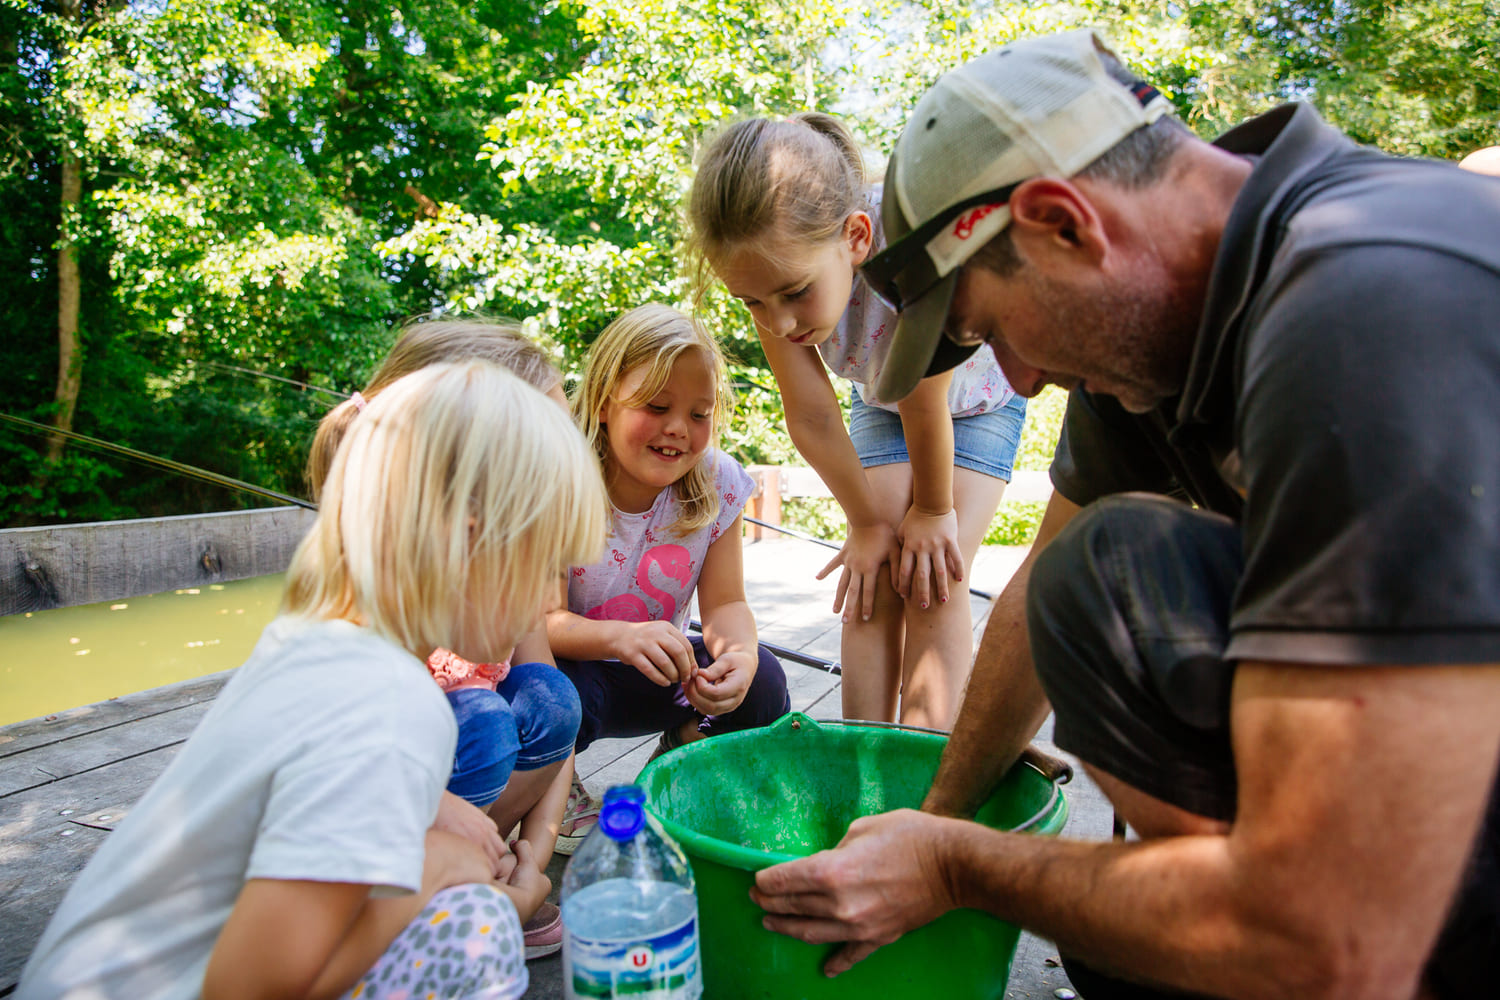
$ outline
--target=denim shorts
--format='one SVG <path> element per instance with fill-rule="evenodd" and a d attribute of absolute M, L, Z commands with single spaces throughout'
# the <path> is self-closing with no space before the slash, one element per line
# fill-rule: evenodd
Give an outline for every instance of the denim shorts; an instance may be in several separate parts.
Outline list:
<path fill-rule="evenodd" d="M 1001 407 L 986 413 L 953 419 L 954 465 L 1009 482 L 1025 418 L 1026 399 L 1017 395 Z M 863 401 L 857 388 L 852 394 L 849 434 L 862 466 L 866 468 L 885 465 L 910 462 L 902 424 L 898 413 L 871 406 Z"/>
<path fill-rule="evenodd" d="M 534 770 L 566 759 L 572 753 L 580 722 L 580 704 L 575 687 L 555 666 L 543 663 L 515 664 L 496 690 L 465 688 L 446 693 L 458 727 L 458 742 L 447 790 L 481 808 L 487 808 L 505 788 L 513 770 Z"/>

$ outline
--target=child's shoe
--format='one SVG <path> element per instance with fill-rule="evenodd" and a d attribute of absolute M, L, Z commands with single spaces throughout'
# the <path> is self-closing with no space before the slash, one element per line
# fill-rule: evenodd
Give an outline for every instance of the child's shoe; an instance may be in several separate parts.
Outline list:
<path fill-rule="evenodd" d="M 563 929 L 560 909 L 555 903 L 543 902 L 534 915 L 523 927 L 525 950 L 525 958 L 529 960 L 554 954 L 562 949 Z"/>
<path fill-rule="evenodd" d="M 554 850 L 558 854 L 571 855 L 596 824 L 601 806 L 586 790 L 575 775 L 571 785 L 565 811 Z"/>

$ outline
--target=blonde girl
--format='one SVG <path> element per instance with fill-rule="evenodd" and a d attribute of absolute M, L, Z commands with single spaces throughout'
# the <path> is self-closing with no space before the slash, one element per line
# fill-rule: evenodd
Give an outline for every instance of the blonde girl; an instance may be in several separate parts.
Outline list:
<path fill-rule="evenodd" d="M 496 365 L 475 361 L 426 368 L 393 384 L 353 420 L 328 470 L 320 512 L 292 559 L 282 610 L 176 757 L 76 879 L 23 972 L 19 997 L 95 996 L 168 998 L 354 996 L 417 995 L 519 997 L 527 986 L 519 926 L 550 888 L 528 844 L 518 840 L 511 868 L 499 876 L 476 844 L 432 826 L 457 741 L 453 715 L 423 664 L 434 648 L 449 648 L 478 663 L 500 659 L 543 613 L 567 564 L 594 558 L 607 516 L 597 467 L 567 416 L 534 389 Z"/>
<path fill-rule="evenodd" d="M 519 641 L 513 654 L 497 663 L 474 663 L 441 648 L 428 659 L 428 668 L 447 697 L 460 729 L 456 756 L 438 818 L 439 827 L 471 837 L 501 865 L 506 854 L 504 836 L 515 827 L 544 863 L 553 853 L 567 807 L 573 770 L 573 748 L 579 724 L 579 701 L 573 685 L 556 668 L 541 624 Z M 486 360 L 512 370 L 566 410 L 561 374 L 514 321 L 471 317 L 418 321 L 405 327 L 383 363 L 359 393 L 324 416 L 310 450 L 307 477 L 316 499 L 335 449 L 362 407 L 401 377 L 434 364 L 468 359 Z M 545 902 L 524 929 L 528 959 L 554 953 L 561 949 L 561 916 L 557 905 Z"/>
<path fill-rule="evenodd" d="M 702 158 L 689 200 L 689 217 L 701 288 L 710 272 L 749 309 L 784 402 L 788 429 L 797 449 L 830 488 L 849 521 L 843 550 L 817 576 L 842 566 L 833 609 L 842 615 L 843 710 L 847 717 L 950 728 L 972 660 L 972 625 L 966 592 L 949 586 L 964 579 L 1010 477 L 1024 414 L 1024 400 L 1013 393 L 989 350 L 981 351 L 951 370 L 928 376 L 903 401 L 876 400 L 873 392 L 897 318 L 858 276 L 858 266 L 883 246 L 878 189 L 867 184 L 858 147 L 842 124 L 828 116 L 810 112 L 779 121 L 755 119 L 733 125 L 710 144 Z M 856 383 L 847 432 L 828 371 Z"/>
<path fill-rule="evenodd" d="M 569 576 L 567 608 L 548 615 L 547 634 L 560 668 L 576 683 L 582 704 L 578 750 L 600 737 L 662 733 L 659 750 L 718 733 L 765 725 L 789 710 L 785 676 L 778 659 L 758 644 L 755 622 L 745 598 L 742 570 L 741 514 L 754 485 L 739 463 L 715 448 L 720 423 L 730 408 L 724 363 L 715 341 L 687 316 L 664 305 L 648 304 L 632 310 L 609 325 L 591 347 L 571 408 L 601 466 L 614 514 L 602 559 L 574 565 Z M 688 606 L 695 593 L 703 628 L 701 638 L 687 636 Z"/>

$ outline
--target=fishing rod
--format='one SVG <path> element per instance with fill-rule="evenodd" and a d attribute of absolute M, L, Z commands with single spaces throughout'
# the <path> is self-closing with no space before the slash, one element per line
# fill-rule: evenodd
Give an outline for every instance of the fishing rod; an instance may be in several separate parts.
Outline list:
<path fill-rule="evenodd" d="M 147 465 L 164 469 L 174 473 L 220 486 L 235 489 L 315 511 L 317 506 L 310 501 L 207 470 L 71 431 L 67 431 L 0 412 L 0 420 L 9 422 L 41 436 L 58 437 Z"/>
<path fill-rule="evenodd" d="M 841 675 L 841 665 L 836 661 L 831 661 L 803 652 L 791 649 L 759 639 L 759 644 L 769 650 L 779 658 L 790 660 L 820 669 L 834 675 Z M 690 629 L 701 634 L 703 630 L 702 624 L 695 619 L 689 619 L 688 624 Z"/>
<path fill-rule="evenodd" d="M 325 394 L 341 401 L 349 398 L 351 394 L 262 371 L 211 361 L 202 361 L 194 363 L 211 369 L 245 375 L 266 380 L 279 382 L 305 390 Z"/>

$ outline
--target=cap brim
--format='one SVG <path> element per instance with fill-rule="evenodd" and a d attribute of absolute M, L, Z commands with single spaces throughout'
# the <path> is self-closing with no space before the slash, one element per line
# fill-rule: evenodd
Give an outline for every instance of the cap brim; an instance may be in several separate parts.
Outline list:
<path fill-rule="evenodd" d="M 978 347 L 957 345 L 944 336 L 943 331 L 956 287 L 958 272 L 956 268 L 900 313 L 885 362 L 875 386 L 875 397 L 878 402 L 895 403 L 909 395 L 923 378 L 949 370 L 966 360 Z"/>

